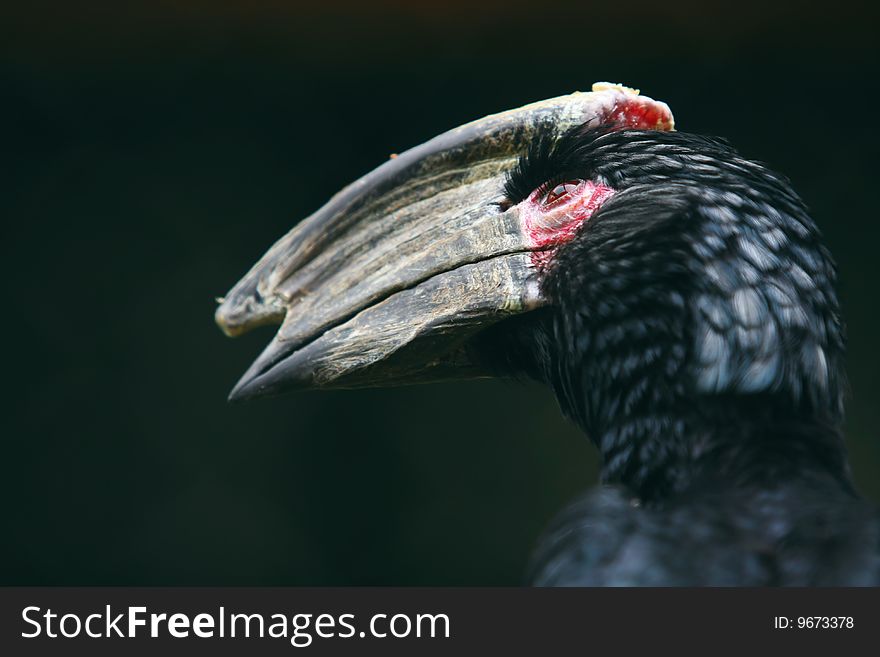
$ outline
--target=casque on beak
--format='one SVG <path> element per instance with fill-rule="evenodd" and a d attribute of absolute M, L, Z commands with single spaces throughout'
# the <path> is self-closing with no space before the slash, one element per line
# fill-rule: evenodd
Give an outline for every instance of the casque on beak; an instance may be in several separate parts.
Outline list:
<path fill-rule="evenodd" d="M 539 307 L 543 303 L 531 254 L 537 247 L 523 226 L 518 207 L 504 208 L 503 188 L 506 174 L 534 135 L 548 125 L 559 131 L 589 122 L 594 125 L 611 122 L 630 127 L 671 129 L 673 119 L 667 106 L 619 85 L 599 83 L 589 92 L 562 96 L 480 119 L 445 133 L 390 160 L 347 187 L 280 239 L 226 296 L 216 311 L 216 322 L 229 335 L 237 335 L 264 323 L 281 323 L 275 337 L 234 387 L 229 399 L 243 399 L 293 388 L 386 386 L 488 375 L 469 357 L 466 344 L 479 331 L 505 317 Z"/>

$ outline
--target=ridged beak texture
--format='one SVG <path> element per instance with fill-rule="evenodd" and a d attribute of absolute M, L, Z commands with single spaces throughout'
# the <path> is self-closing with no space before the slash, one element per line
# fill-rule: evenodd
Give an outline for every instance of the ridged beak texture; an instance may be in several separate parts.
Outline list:
<path fill-rule="evenodd" d="M 275 337 L 239 381 L 229 398 L 242 399 L 292 388 L 385 386 L 486 375 L 468 355 L 467 342 L 481 329 L 508 316 L 538 307 L 543 303 L 532 264 L 530 243 L 516 206 L 502 209 L 504 177 L 536 132 L 550 126 L 559 131 L 584 123 L 625 122 L 645 110 L 656 113 L 669 129 L 673 120 L 667 106 L 619 85 L 596 84 L 593 91 L 554 98 L 484 118 L 449 131 L 390 160 L 337 193 L 329 202 L 282 237 L 226 295 L 215 314 L 217 323 L 230 337 L 266 323 L 281 323 Z"/>

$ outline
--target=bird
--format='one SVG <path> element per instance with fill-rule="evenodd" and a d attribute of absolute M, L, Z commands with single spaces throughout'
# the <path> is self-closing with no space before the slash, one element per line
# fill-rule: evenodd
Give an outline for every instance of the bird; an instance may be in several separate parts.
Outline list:
<path fill-rule="evenodd" d="M 843 434 L 845 334 L 836 290 L 836 267 L 814 220 L 786 177 L 742 155 L 725 139 L 677 131 L 669 107 L 621 84 L 597 83 L 590 92 L 571 94 L 477 120 L 400 154 L 346 188 L 278 241 L 222 300 L 214 318 L 230 336 L 264 323 L 281 323 L 276 336 L 232 390 L 234 400 L 304 388 L 361 388 L 491 376 L 531 378 L 550 387 L 564 415 L 582 429 L 601 456 L 600 482 L 551 521 L 528 567 L 527 583 L 539 586 L 873 586 L 880 583 L 880 514 L 854 487 Z"/>

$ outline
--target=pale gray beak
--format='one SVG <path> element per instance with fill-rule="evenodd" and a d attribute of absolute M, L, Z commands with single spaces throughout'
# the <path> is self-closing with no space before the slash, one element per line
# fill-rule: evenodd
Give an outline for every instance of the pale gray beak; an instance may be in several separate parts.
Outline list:
<path fill-rule="evenodd" d="M 551 126 L 558 131 L 589 122 L 595 125 L 620 119 L 622 107 L 636 104 L 659 112 L 671 122 L 668 106 L 616 85 L 599 84 L 590 93 L 574 93 L 480 119 L 443 134 L 388 161 L 336 194 L 329 202 L 282 237 L 230 291 L 216 311 L 216 322 L 231 337 L 264 323 L 281 323 L 274 339 L 239 381 L 229 398 L 242 399 L 292 388 L 385 386 L 487 375 L 468 353 L 467 344 L 476 333 L 505 317 L 539 307 L 543 303 L 532 262 L 530 244 L 516 207 L 504 208 L 503 188 L 506 174 L 538 130 Z"/>

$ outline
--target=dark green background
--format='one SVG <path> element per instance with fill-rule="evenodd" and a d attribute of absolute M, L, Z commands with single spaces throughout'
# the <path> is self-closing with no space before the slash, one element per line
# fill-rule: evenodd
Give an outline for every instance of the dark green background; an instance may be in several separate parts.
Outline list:
<path fill-rule="evenodd" d="M 518 2 L 323 3 L 200 1 L 191 2 L 39 3 L 5 10 L 0 22 L 0 113 L 4 280 L 3 549 L 1 583 L 49 584 L 517 584 L 540 528 L 578 491 L 596 481 L 596 459 L 585 439 L 561 418 L 550 393 L 534 385 L 492 381 L 356 392 L 307 393 L 233 406 L 224 401 L 230 387 L 272 334 L 268 329 L 230 342 L 213 325 L 214 296 L 223 294 L 275 239 L 341 187 L 397 152 L 470 119 L 611 78 L 670 103 L 680 129 L 718 134 L 790 176 L 813 210 L 840 265 L 842 298 L 850 335 L 848 437 L 857 484 L 868 497 L 880 501 L 877 316 L 878 247 L 878 67 L 873 18 L 844 2 L 829 10 L 768 2 L 724 13 L 693 3 L 671 7 L 635 0 L 623 6 Z"/>

